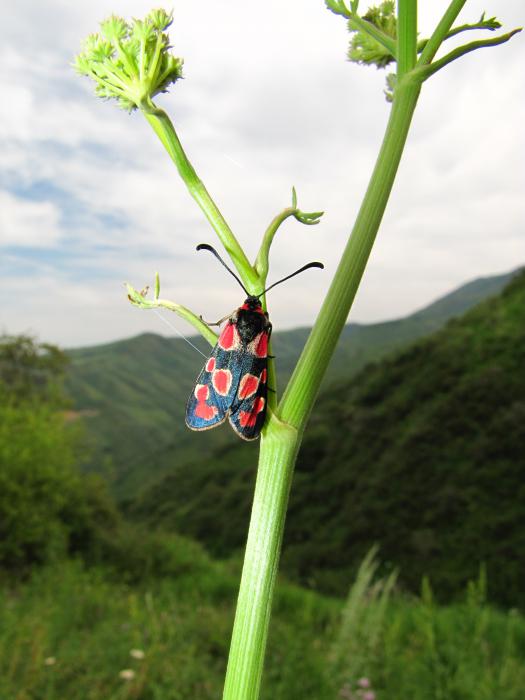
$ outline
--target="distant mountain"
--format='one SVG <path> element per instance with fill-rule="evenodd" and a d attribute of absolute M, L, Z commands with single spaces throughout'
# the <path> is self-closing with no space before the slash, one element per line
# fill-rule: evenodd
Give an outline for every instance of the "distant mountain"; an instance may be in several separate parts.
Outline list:
<path fill-rule="evenodd" d="M 105 345 L 68 351 L 72 364 L 65 384 L 76 410 L 85 419 L 90 455 L 86 468 L 102 471 L 111 480 L 115 493 L 122 497 L 129 497 L 171 469 L 174 455 L 178 463 L 185 462 L 197 455 L 238 444 L 228 427 L 196 434 L 185 428 L 184 415 L 186 401 L 202 364 L 202 358 L 182 339 L 145 334 L 134 338 Z M 326 382 L 352 376 L 367 363 L 385 356 L 389 352 L 440 328 L 449 320 L 483 299 L 501 290 L 513 273 L 478 279 L 463 286 L 418 312 L 400 320 L 374 324 L 350 324 L 346 326 L 327 374 Z M 279 384 L 282 388 L 293 368 L 310 330 L 303 328 L 274 334 L 274 350 L 278 358 Z M 201 340 L 196 341 L 205 351 L 207 346 Z"/>
<path fill-rule="evenodd" d="M 400 566 L 402 584 L 417 591 L 424 573 L 446 599 L 458 594 L 468 580 L 477 577 L 480 565 L 486 564 L 490 599 L 509 605 L 525 605 L 525 325 L 525 271 L 518 274 L 498 296 L 486 300 L 439 331 L 362 370 L 355 378 L 338 382 L 337 390 L 322 393 L 314 410 L 299 457 L 291 495 L 281 568 L 288 577 L 328 592 L 343 594 L 357 564 L 372 544 L 379 543 L 381 559 L 391 567 Z M 210 457 L 201 454 L 185 465 L 172 460 L 171 473 L 130 505 L 130 513 L 154 526 L 161 525 L 198 538 L 214 553 L 223 557 L 243 547 L 254 478 L 254 456 L 244 444 L 220 448 Z"/>

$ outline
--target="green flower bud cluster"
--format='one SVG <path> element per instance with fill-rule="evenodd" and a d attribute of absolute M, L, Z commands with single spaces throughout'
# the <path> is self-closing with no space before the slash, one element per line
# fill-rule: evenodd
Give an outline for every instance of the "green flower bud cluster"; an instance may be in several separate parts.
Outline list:
<path fill-rule="evenodd" d="M 376 7 L 371 7 L 366 14 L 361 17 L 361 22 L 357 23 L 352 17 L 348 22 L 348 29 L 353 35 L 350 45 L 348 55 L 351 62 L 369 65 L 373 64 L 380 68 L 384 67 L 395 59 L 391 52 L 371 34 L 363 30 L 362 21 L 366 22 L 374 28 L 380 31 L 382 35 L 395 41 L 397 34 L 397 24 L 394 1 L 387 0 Z"/>
<path fill-rule="evenodd" d="M 162 9 L 152 10 L 143 20 L 134 20 L 130 23 L 117 16 L 112 16 L 102 22 L 100 34 L 91 34 L 84 43 L 83 50 L 75 59 L 74 66 L 78 73 L 90 77 L 96 84 L 95 91 L 98 96 L 105 99 L 116 99 L 122 108 L 131 111 L 137 108 L 148 111 L 155 109 L 152 99 L 156 94 L 167 91 L 168 87 L 181 77 L 183 60 L 170 54 L 169 36 L 164 32 L 172 24 L 172 14 Z"/>

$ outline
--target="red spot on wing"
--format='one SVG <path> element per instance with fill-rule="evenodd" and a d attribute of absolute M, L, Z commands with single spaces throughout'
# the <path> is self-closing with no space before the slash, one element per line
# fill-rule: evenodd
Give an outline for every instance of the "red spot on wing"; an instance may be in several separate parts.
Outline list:
<path fill-rule="evenodd" d="M 195 396 L 198 402 L 202 402 L 206 401 L 209 396 L 209 386 L 201 384 L 196 384 L 194 391 Z"/>
<path fill-rule="evenodd" d="M 254 339 L 250 345 L 250 352 L 256 356 L 262 358 L 267 357 L 268 353 L 268 331 L 261 331 Z"/>
<path fill-rule="evenodd" d="M 218 369 L 213 372 L 212 379 L 213 386 L 216 392 L 222 396 L 226 396 L 229 392 L 231 386 L 232 380 L 232 375 L 230 370 L 226 369 Z"/>
<path fill-rule="evenodd" d="M 256 422 L 258 414 L 264 409 L 265 403 L 265 399 L 261 397 L 256 397 L 251 410 L 248 412 L 240 411 L 239 416 L 239 422 L 242 427 L 253 427 Z"/>
<path fill-rule="evenodd" d="M 261 384 L 265 384 L 267 379 L 267 370 L 265 369 L 263 369 L 260 376 L 260 382 Z"/>
<path fill-rule="evenodd" d="M 238 346 L 240 342 L 239 336 L 236 327 L 234 323 L 228 322 L 221 333 L 218 342 L 219 347 L 225 350 L 231 350 Z"/>
<path fill-rule="evenodd" d="M 214 418 L 217 414 L 218 410 L 216 406 L 211 406 L 203 402 L 199 402 L 196 406 L 194 412 L 196 416 L 204 420 L 210 420 Z"/>
<path fill-rule="evenodd" d="M 218 411 L 217 407 L 208 405 L 206 402 L 209 396 L 209 388 L 207 385 L 197 384 L 195 388 L 194 393 L 197 399 L 197 404 L 195 407 L 194 412 L 197 417 L 206 420 L 211 420 L 216 416 Z"/>
<path fill-rule="evenodd" d="M 255 394 L 258 388 L 259 384 L 259 378 L 252 374 L 246 373 L 242 378 L 239 385 L 238 398 L 242 400 L 251 396 Z"/>
<path fill-rule="evenodd" d="M 214 371 L 216 365 L 216 361 L 214 357 L 210 357 L 207 362 L 205 366 L 206 371 L 209 372 L 213 372 L 213 369 Z"/>

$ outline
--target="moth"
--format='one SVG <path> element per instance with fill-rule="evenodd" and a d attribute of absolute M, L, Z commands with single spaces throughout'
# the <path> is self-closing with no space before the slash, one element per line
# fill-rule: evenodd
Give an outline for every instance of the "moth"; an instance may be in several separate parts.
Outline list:
<path fill-rule="evenodd" d="M 256 295 L 249 294 L 240 279 L 225 263 L 214 248 L 207 244 L 199 244 L 196 250 L 209 250 L 238 282 L 247 296 L 243 304 L 231 314 L 218 321 L 216 326 L 226 322 L 220 333 L 218 340 L 198 377 L 186 406 L 186 425 L 193 430 L 206 430 L 222 424 L 227 418 L 235 432 L 244 440 L 254 440 L 258 438 L 266 418 L 268 385 L 268 350 L 272 329 L 268 314 L 262 307 L 261 297 L 273 287 L 309 268 L 324 268 L 321 262 L 310 263 L 275 283 Z"/>

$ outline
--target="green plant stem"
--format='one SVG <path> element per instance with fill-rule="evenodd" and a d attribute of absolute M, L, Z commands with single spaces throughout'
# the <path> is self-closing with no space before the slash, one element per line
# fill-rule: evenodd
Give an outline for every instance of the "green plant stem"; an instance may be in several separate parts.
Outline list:
<path fill-rule="evenodd" d="M 262 437 L 258 469 L 243 571 L 240 586 L 223 696 L 223 700 L 255 700 L 259 695 L 274 588 L 277 572 L 287 506 L 293 471 L 288 465 L 294 465 L 300 442 L 296 431 L 282 423 L 272 414 L 267 421 Z"/>
<path fill-rule="evenodd" d="M 405 0 L 398 3 L 398 27 L 397 50 L 397 72 L 398 80 L 409 71 L 413 69 L 417 59 L 417 0 Z"/>
<path fill-rule="evenodd" d="M 134 289 L 131 285 L 127 284 L 128 298 L 132 304 L 143 309 L 148 309 L 165 308 L 175 313 L 193 326 L 206 340 L 210 345 L 214 346 L 217 341 L 217 334 L 202 319 L 189 309 L 175 302 L 158 298 L 158 277 L 156 277 L 155 297 L 153 300 L 146 298 L 143 294 Z"/>
<path fill-rule="evenodd" d="M 381 150 L 351 236 L 324 304 L 276 414 L 272 415 L 263 432 L 255 493 L 224 690 L 223 700 L 254 700 L 258 699 L 275 580 L 284 528 L 289 491 L 303 430 L 326 369 L 346 320 L 380 224 L 394 180 L 420 90 L 420 82 L 407 76 L 397 86 L 391 113 Z"/>
<path fill-rule="evenodd" d="M 420 90 L 420 83 L 408 75 L 398 85 L 385 135 L 373 173 L 349 240 L 331 286 L 297 365 L 279 405 L 278 412 L 280 419 L 300 430 L 304 427 L 327 367 L 347 318 L 367 262 L 386 207 L 406 140 L 409 128 Z"/>
<path fill-rule="evenodd" d="M 453 50 L 442 58 L 435 61 L 428 65 L 418 69 L 424 77 L 425 80 L 436 72 L 455 60 L 477 49 L 499 45 L 508 41 L 516 34 L 520 32 L 522 28 L 517 28 L 503 35 L 490 39 L 486 39 L 474 41 Z"/>
<path fill-rule="evenodd" d="M 481 21 L 476 23 L 461 25 L 451 29 L 446 35 L 445 39 L 451 38 L 463 32 L 477 30 L 484 30 L 493 31 L 501 27 L 499 22 L 494 23 L 490 25 L 485 21 Z"/>
<path fill-rule="evenodd" d="M 201 318 L 185 307 L 168 300 L 161 299 L 159 298 L 149 306 L 146 308 L 164 308 L 174 312 L 175 313 L 193 326 L 212 347 L 217 343 L 218 336 Z"/>
<path fill-rule="evenodd" d="M 288 207 L 274 217 L 265 232 L 254 266 L 261 280 L 265 285 L 269 269 L 269 253 L 274 238 L 277 231 L 283 222 L 288 218 L 295 215 L 297 211 L 297 207 Z"/>
<path fill-rule="evenodd" d="M 430 63 L 439 49 L 442 43 L 447 37 L 447 35 L 451 28 L 453 23 L 465 4 L 467 0 L 452 0 L 439 23 L 426 44 L 421 54 L 418 62 L 420 65 Z"/>
<path fill-rule="evenodd" d="M 184 151 L 171 121 L 166 113 L 161 109 L 155 107 L 151 109 L 143 109 L 143 113 L 169 154 L 176 166 L 189 191 L 213 227 L 240 275 L 248 290 L 253 294 L 260 290 L 260 280 L 230 228 L 188 159 Z"/>

